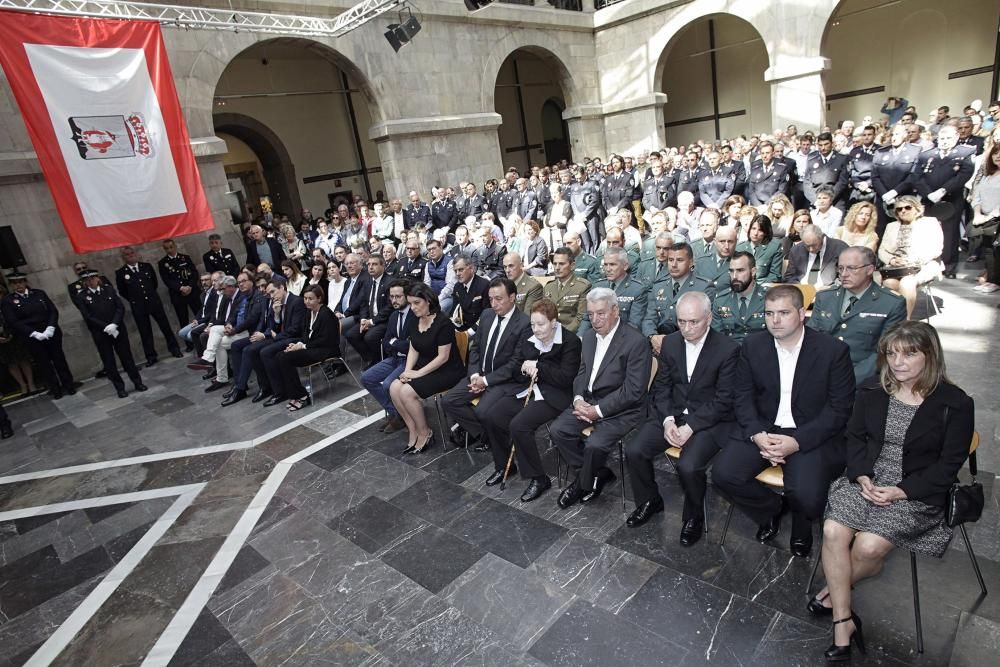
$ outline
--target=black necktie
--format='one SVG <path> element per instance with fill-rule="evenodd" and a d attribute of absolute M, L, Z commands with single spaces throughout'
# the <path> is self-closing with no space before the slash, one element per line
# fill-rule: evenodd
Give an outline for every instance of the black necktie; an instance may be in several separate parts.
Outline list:
<path fill-rule="evenodd" d="M 610 284 L 610 288 L 613 292 L 616 288 L 616 285 L 614 281 L 611 281 Z"/>
<path fill-rule="evenodd" d="M 843 314 L 846 315 L 850 313 L 853 307 L 858 300 L 858 297 L 852 295 L 849 299 L 847 306 Z"/>
<path fill-rule="evenodd" d="M 739 317 L 742 321 L 746 319 L 747 311 L 747 297 L 740 297 L 739 310 Z"/>
<path fill-rule="evenodd" d="M 820 274 L 821 264 L 819 253 L 817 254 L 810 268 L 808 278 L 808 284 L 817 285 Z"/>
<path fill-rule="evenodd" d="M 672 291 L 672 295 L 675 299 L 677 297 L 680 287 L 680 283 L 676 281 L 673 282 Z"/>
<path fill-rule="evenodd" d="M 369 313 L 373 318 L 376 314 L 376 297 L 378 286 L 378 279 L 373 283 L 369 301 Z"/>
<path fill-rule="evenodd" d="M 493 358 L 495 350 L 500 334 L 504 317 L 498 316 L 496 324 L 491 334 L 487 345 L 486 352 L 483 362 L 483 372 L 492 372 L 494 367 L 493 362 Z"/>

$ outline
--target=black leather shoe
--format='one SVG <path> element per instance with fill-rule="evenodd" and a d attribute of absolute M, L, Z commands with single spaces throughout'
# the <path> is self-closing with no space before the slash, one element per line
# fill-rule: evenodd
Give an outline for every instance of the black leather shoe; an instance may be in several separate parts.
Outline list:
<path fill-rule="evenodd" d="M 246 398 L 247 394 L 245 390 L 234 389 L 231 395 L 221 402 L 221 406 L 228 406 L 238 402 Z"/>
<path fill-rule="evenodd" d="M 273 395 L 264 402 L 264 407 L 271 407 L 278 404 L 283 402 L 286 400 L 283 396 L 275 394 Z"/>
<path fill-rule="evenodd" d="M 144 392 L 148 390 L 148 387 L 141 382 L 139 382 L 134 384 L 134 387 L 135 391 L 140 392 Z"/>
<path fill-rule="evenodd" d="M 63 397 L 63 393 L 61 389 L 54 389 L 49 392 L 53 400 L 58 400 Z"/>
<path fill-rule="evenodd" d="M 423 444 L 420 448 L 415 448 L 405 453 L 409 455 L 416 455 L 421 454 L 436 444 L 436 437 L 432 434 Z"/>
<path fill-rule="evenodd" d="M 118 398 L 127 398 L 128 396 L 128 392 L 124 389 L 119 389 L 118 388 L 117 393 Z"/>
<path fill-rule="evenodd" d="M 829 596 L 829 592 L 821 598 L 813 596 L 807 604 L 807 609 L 812 615 L 820 617 L 827 616 L 832 616 L 833 611 L 831 607 L 827 607 L 822 604 L 823 600 L 826 600 Z"/>
<path fill-rule="evenodd" d="M 76 394 L 77 392 L 75 387 L 71 385 L 71 386 L 65 388 L 64 393 L 71 396 Z"/>
<path fill-rule="evenodd" d="M 252 400 L 253 403 L 258 403 L 272 396 L 273 392 L 269 390 L 259 390 Z"/>
<path fill-rule="evenodd" d="M 171 355 L 175 358 L 183 358 L 184 354 L 178 349 L 171 351 Z"/>
<path fill-rule="evenodd" d="M 631 513 L 626 522 L 629 527 L 637 527 L 642 525 L 649 521 L 655 514 L 664 511 L 664 506 L 662 499 L 643 502 Z"/>
<path fill-rule="evenodd" d="M 236 390 L 235 387 L 231 387 L 231 388 L 222 394 L 222 398 L 225 399 L 231 397 Z"/>
<path fill-rule="evenodd" d="M 449 437 L 449 442 L 454 446 L 458 448 L 464 448 L 468 445 L 478 442 L 479 438 L 470 434 L 463 428 L 459 426 L 450 432 Z"/>
<path fill-rule="evenodd" d="M 767 522 L 763 524 L 760 524 L 756 534 L 756 539 L 760 542 L 766 542 L 773 538 L 779 532 L 782 513 L 780 512 Z"/>
<path fill-rule="evenodd" d="M 558 506 L 562 509 L 566 509 L 577 503 L 581 499 L 584 494 L 584 490 L 579 487 L 578 482 L 574 481 L 562 491 L 557 501 Z"/>
<path fill-rule="evenodd" d="M 213 368 L 214 369 L 209 370 L 206 374 L 202 376 L 202 380 L 212 380 L 217 375 L 217 371 Z"/>
<path fill-rule="evenodd" d="M 700 519 L 690 519 L 684 522 L 682 527 L 679 541 L 682 546 L 690 546 L 698 542 L 704 533 L 704 520 Z"/>
<path fill-rule="evenodd" d="M 485 483 L 486 485 L 491 487 L 496 485 L 500 483 L 503 479 L 504 475 L 504 469 L 499 469 L 489 476 Z M 517 470 L 512 466 L 510 474 L 514 474 Z"/>
<path fill-rule="evenodd" d="M 957 276 L 956 272 L 952 271 L 945 271 L 943 274 L 945 278 L 951 279 L 955 279 L 958 277 Z"/>
<path fill-rule="evenodd" d="M 157 363 L 158 363 L 158 358 L 154 357 L 150 358 L 147 358 L 146 365 L 147 368 L 151 367 Z"/>
<path fill-rule="evenodd" d="M 213 380 L 209 386 L 204 389 L 205 393 L 210 393 L 218 390 L 224 387 L 228 386 L 229 382 L 220 382 Z"/>
<path fill-rule="evenodd" d="M 602 475 L 598 475 L 595 479 L 594 486 L 581 497 L 581 502 L 586 503 L 592 502 L 598 498 L 605 487 L 617 479 L 614 473 L 608 469 L 604 469 L 607 471 Z"/>
<path fill-rule="evenodd" d="M 13 437 L 14 433 L 11 421 L 8 419 L 0 421 L 0 439 L 7 439 Z"/>
<path fill-rule="evenodd" d="M 793 536 L 790 540 L 790 549 L 793 556 L 804 558 L 808 558 L 811 552 L 811 550 L 813 541 L 811 533 L 806 537 L 799 537 Z"/>
<path fill-rule="evenodd" d="M 538 498 L 546 491 L 551 488 L 551 482 L 547 476 L 540 478 L 533 478 L 526 489 L 520 497 L 521 502 L 528 503 Z"/>

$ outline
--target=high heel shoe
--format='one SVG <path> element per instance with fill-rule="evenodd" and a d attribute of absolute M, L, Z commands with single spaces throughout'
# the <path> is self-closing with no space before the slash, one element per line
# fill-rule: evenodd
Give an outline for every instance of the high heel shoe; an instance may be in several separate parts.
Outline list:
<path fill-rule="evenodd" d="M 410 444 L 403 450 L 402 454 L 406 455 L 407 454 L 411 454 L 416 448 L 416 442 L 413 443 L 415 444 Z"/>
<path fill-rule="evenodd" d="M 826 600 L 829 596 L 829 591 L 827 594 L 821 597 L 814 596 L 809 601 L 807 605 L 807 609 L 813 616 L 832 616 L 833 611 L 831 607 L 827 607 L 822 604 L 822 601 Z"/>
<path fill-rule="evenodd" d="M 838 645 L 834 642 L 825 652 L 825 657 L 828 663 L 845 662 L 851 660 L 851 643 L 856 643 L 860 652 L 865 655 L 866 651 L 863 636 L 863 632 L 861 620 L 852 610 L 852 615 L 848 618 L 833 621 L 833 625 L 852 621 L 855 629 L 849 640 L 848 644 L 844 646 Z"/>
<path fill-rule="evenodd" d="M 427 450 L 435 444 L 435 435 L 432 433 L 424 442 L 419 448 L 414 447 L 411 451 L 407 452 L 407 454 L 412 455 L 420 454 Z"/>

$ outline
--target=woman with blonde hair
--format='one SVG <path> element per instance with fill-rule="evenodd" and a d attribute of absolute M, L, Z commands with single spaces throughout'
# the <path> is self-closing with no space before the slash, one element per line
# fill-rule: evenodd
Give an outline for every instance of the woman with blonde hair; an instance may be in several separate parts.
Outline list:
<path fill-rule="evenodd" d="M 301 268 L 304 260 L 308 259 L 308 252 L 304 242 L 297 235 L 294 228 L 291 224 L 285 223 L 279 226 L 279 235 L 278 240 L 282 250 L 287 258 L 296 262 Z"/>
<path fill-rule="evenodd" d="M 849 246 L 866 246 L 874 251 L 878 249 L 879 237 L 875 230 L 877 222 L 877 211 L 874 204 L 870 202 L 858 202 L 849 209 L 844 219 L 843 225 L 834 230 L 832 236 L 845 242 Z"/>
<path fill-rule="evenodd" d="M 850 661 L 852 643 L 864 652 L 862 622 L 852 608 L 852 589 L 857 582 L 880 573 L 886 556 L 896 547 L 940 558 L 947 550 L 953 532 L 944 519 L 949 492 L 968 455 L 974 427 L 974 401 L 947 378 L 944 357 L 935 328 L 923 322 L 903 321 L 889 329 L 879 341 L 877 356 L 878 376 L 861 386 L 847 427 L 845 449 L 847 463 L 844 475 L 831 484 L 826 509 L 821 560 L 827 584 L 806 606 L 814 616 L 832 616 L 834 641 L 825 654 L 828 663 Z"/>
<path fill-rule="evenodd" d="M 788 197 L 780 192 L 771 197 L 766 206 L 765 210 L 760 212 L 766 215 L 771 219 L 774 237 L 780 239 L 786 236 L 791 225 L 795 211 L 794 207 Z"/>
<path fill-rule="evenodd" d="M 908 320 L 912 315 L 919 285 L 935 278 L 943 272 L 943 266 L 940 259 L 943 248 L 943 234 L 938 219 L 923 216 L 924 209 L 919 199 L 912 195 L 905 195 L 894 200 L 894 211 L 897 219 L 887 225 L 878 253 L 881 264 L 882 286 L 900 293 L 906 301 Z"/>

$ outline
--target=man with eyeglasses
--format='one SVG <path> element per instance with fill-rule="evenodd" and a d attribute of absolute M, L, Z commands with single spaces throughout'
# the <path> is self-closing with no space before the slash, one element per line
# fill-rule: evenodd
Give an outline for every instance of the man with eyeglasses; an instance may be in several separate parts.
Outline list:
<path fill-rule="evenodd" d="M 836 264 L 841 287 L 818 292 L 813 307 L 813 312 L 807 323 L 810 328 L 834 336 L 849 346 L 856 381 L 858 385 L 875 375 L 878 343 L 883 333 L 895 324 L 906 319 L 906 307 L 904 298 L 874 283 L 873 278 L 876 261 L 876 253 L 867 247 L 853 246 L 841 252 Z"/>

